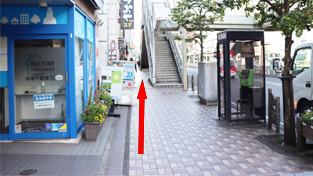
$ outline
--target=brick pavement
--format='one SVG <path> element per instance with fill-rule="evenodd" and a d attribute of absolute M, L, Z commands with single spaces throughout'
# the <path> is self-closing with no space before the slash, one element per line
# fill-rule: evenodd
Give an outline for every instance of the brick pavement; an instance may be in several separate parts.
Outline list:
<path fill-rule="evenodd" d="M 74 175 L 95 176 L 98 171 L 101 171 L 102 163 L 101 157 L 107 144 L 108 137 L 116 124 L 119 119 L 112 117 L 108 117 L 100 133 L 96 142 L 88 142 L 83 138 L 79 144 L 60 144 L 52 143 L 48 144 L 15 142 L 11 143 L 0 143 L 0 176 L 12 175 L 17 176 L 22 170 L 29 169 L 35 169 L 39 172 L 33 175 L 39 176 L 48 175 L 69 176 Z"/>
<path fill-rule="evenodd" d="M 226 127 L 217 121 L 217 107 L 201 105 L 198 100 L 188 97 L 194 93 L 190 91 L 183 91 L 179 88 L 151 88 L 146 86 L 147 99 L 145 105 L 145 138 L 144 155 L 138 155 L 138 120 L 139 112 L 138 101 L 133 104 L 131 112 L 130 133 L 130 142 L 129 175 L 223 175 L 227 176 L 232 175 L 284 175 L 290 173 L 299 173 L 313 171 L 313 161 L 304 160 L 303 158 L 282 155 L 275 152 L 255 139 L 259 135 L 264 135 L 275 134 L 275 130 L 268 130 L 267 127 L 243 128 L 238 128 Z M 143 72 L 140 74 L 148 74 L 148 72 Z M 137 88 L 139 83 L 137 80 Z M 145 85 L 149 84 L 145 81 Z"/>

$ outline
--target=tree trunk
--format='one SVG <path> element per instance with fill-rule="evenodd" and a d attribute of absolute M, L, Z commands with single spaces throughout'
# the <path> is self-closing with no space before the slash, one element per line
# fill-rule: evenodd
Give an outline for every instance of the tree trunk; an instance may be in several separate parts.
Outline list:
<path fill-rule="evenodd" d="M 293 102 L 291 102 L 293 98 L 293 94 L 291 92 L 292 89 L 290 84 L 290 80 L 288 79 L 282 79 L 283 92 L 283 96 L 284 116 L 284 140 L 287 145 L 292 145 L 293 143 L 294 130 L 292 130 L 292 123 L 295 123 L 292 119 L 294 111 L 294 107 Z M 291 35 L 285 37 L 285 54 L 284 67 L 284 71 L 282 76 L 290 76 L 290 69 L 291 61 L 292 61 L 290 56 L 291 52 L 291 46 L 293 42 L 292 40 L 292 36 Z"/>
<path fill-rule="evenodd" d="M 201 53 L 200 58 L 202 59 L 200 59 L 202 63 L 203 61 L 203 39 L 200 39 L 200 45 Z M 201 35 L 202 35 L 202 34 L 201 33 Z"/>

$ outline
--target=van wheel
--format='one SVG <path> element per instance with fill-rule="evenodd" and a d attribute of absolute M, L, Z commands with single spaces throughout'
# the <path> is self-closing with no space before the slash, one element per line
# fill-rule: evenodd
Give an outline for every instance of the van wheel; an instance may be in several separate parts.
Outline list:
<path fill-rule="evenodd" d="M 306 113 L 306 111 L 312 108 L 312 104 L 308 101 L 304 101 L 306 102 L 302 102 L 298 109 L 298 113 L 299 111 L 301 115 L 302 114 Z"/>
<path fill-rule="evenodd" d="M 233 79 L 236 77 L 234 76 L 230 77 Z"/>

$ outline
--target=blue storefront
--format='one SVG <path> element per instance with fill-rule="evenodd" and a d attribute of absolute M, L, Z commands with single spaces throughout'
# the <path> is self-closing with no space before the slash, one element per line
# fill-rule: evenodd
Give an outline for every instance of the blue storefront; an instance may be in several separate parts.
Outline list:
<path fill-rule="evenodd" d="M 80 119 L 80 115 L 83 111 L 88 98 L 94 96 L 88 94 L 91 88 L 93 93 L 96 85 L 95 72 L 95 23 L 79 8 L 75 5 L 49 5 L 44 9 L 38 6 L 9 6 L 1 6 L 1 19 L 0 78 L 0 140 L 32 139 L 41 138 L 76 138 L 84 125 Z"/>

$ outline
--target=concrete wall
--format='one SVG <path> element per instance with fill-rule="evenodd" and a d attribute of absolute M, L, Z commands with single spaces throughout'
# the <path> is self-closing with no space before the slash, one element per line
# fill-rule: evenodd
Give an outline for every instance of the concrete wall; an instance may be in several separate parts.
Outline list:
<path fill-rule="evenodd" d="M 119 6 L 119 1 L 115 0 L 109 0 L 109 41 L 108 39 L 109 44 L 114 40 L 116 44 L 116 48 L 115 50 L 116 54 L 116 58 L 119 58 L 119 52 L 117 49 L 118 42 L 118 38 L 120 34 L 120 25 L 118 22 L 120 9 Z M 110 54 L 109 51 L 108 54 Z"/>

